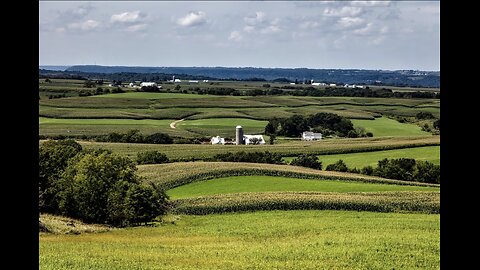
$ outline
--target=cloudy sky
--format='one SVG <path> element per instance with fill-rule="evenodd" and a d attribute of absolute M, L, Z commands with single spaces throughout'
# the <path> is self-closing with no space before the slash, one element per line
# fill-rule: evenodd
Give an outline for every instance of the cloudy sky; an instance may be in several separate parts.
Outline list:
<path fill-rule="evenodd" d="M 210 2 L 194 1 L 158 1 L 133 2 L 121 1 L 89 2 L 80 1 L 39 1 L 39 65 L 67 65 L 84 64 L 138 66 L 193 66 L 325 68 L 349 68 L 394 70 L 399 69 L 440 70 L 440 3 L 436 1 L 354 1 L 350 2 L 342 1 L 295 2 L 291 1 L 237 1 Z"/>

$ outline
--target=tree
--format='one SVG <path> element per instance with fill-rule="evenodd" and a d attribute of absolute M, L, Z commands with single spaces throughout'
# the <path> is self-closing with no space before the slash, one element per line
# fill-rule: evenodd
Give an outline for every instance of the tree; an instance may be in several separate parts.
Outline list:
<path fill-rule="evenodd" d="M 39 148 L 39 207 L 41 212 L 57 213 L 59 201 L 58 192 L 63 188 L 61 179 L 63 171 L 64 171 L 68 164 L 69 160 L 76 156 L 82 149 L 81 145 L 72 140 L 61 140 L 59 141 L 47 141 L 41 144 Z"/>
<path fill-rule="evenodd" d="M 176 85 L 174 88 L 174 90 L 178 91 L 182 88 L 181 87 L 180 85 Z"/>
<path fill-rule="evenodd" d="M 140 164 L 157 164 L 166 163 L 170 162 L 168 157 L 164 154 L 158 151 L 153 151 L 139 152 L 137 155 L 137 163 Z"/>
<path fill-rule="evenodd" d="M 83 87 L 90 88 L 95 87 L 95 82 L 94 82 L 90 80 L 86 80 L 83 85 Z"/>
<path fill-rule="evenodd" d="M 322 168 L 322 163 L 315 154 L 302 154 L 297 157 L 290 162 L 290 165 L 307 167 L 316 169 L 321 170 Z"/>
<path fill-rule="evenodd" d="M 417 161 L 413 175 L 413 179 L 416 181 L 420 182 L 433 183 L 439 184 L 440 182 L 440 166 L 427 161 Z"/>
<path fill-rule="evenodd" d="M 415 165 L 415 160 L 410 158 L 389 159 L 385 158 L 385 159 L 379 161 L 377 167 L 374 171 L 374 175 L 386 178 L 402 180 L 410 181 L 413 180 L 413 176 Z"/>
<path fill-rule="evenodd" d="M 433 126 L 436 130 L 440 130 L 440 119 L 437 119 L 437 120 L 433 122 Z"/>
<path fill-rule="evenodd" d="M 146 142 L 148 143 L 157 144 L 171 144 L 173 143 L 173 139 L 167 134 L 161 133 L 155 133 L 150 135 L 146 138 Z"/>
<path fill-rule="evenodd" d="M 252 145 L 256 145 L 260 144 L 260 141 L 262 141 L 258 138 L 251 138 L 249 141 L 250 144 Z"/>
<path fill-rule="evenodd" d="M 276 138 L 276 135 L 272 134 L 269 136 L 269 144 L 272 145 L 273 145 Z"/>
<path fill-rule="evenodd" d="M 136 164 L 129 159 L 104 150 L 85 151 L 71 159 L 63 175 L 65 184 L 61 193 L 60 210 L 67 216 L 78 218 L 86 222 L 105 223 L 117 226 L 122 226 L 149 221 L 155 217 L 164 213 L 166 201 L 165 194 L 159 190 L 152 187 L 142 185 L 139 177 L 136 173 Z"/>
<path fill-rule="evenodd" d="M 416 119 L 420 120 L 429 119 L 435 119 L 435 118 L 432 113 L 428 112 L 420 112 L 416 114 Z"/>
<path fill-rule="evenodd" d="M 349 170 L 347 166 L 344 161 L 340 159 L 336 163 L 327 165 L 326 170 L 329 171 L 335 171 L 344 172 L 348 172 Z"/>

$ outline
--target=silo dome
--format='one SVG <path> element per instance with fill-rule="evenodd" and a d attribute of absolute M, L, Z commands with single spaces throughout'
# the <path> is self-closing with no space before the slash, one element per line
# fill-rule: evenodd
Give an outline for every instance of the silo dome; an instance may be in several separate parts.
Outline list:
<path fill-rule="evenodd" d="M 235 127 L 238 129 L 243 127 L 239 125 L 238 125 Z"/>

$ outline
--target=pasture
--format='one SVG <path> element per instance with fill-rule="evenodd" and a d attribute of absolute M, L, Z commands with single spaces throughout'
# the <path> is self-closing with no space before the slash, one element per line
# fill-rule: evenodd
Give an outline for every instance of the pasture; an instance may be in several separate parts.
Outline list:
<path fill-rule="evenodd" d="M 254 176 L 239 176 L 218 178 L 184 185 L 168 190 L 167 193 L 171 199 L 176 199 L 203 196 L 232 193 L 247 192 L 309 191 L 324 192 L 368 192 L 391 191 L 430 191 L 434 190 L 439 191 L 439 188 L 435 187 L 418 186 L 392 185 L 346 181 L 320 180 L 312 180 L 270 176 L 262 176 L 256 175 Z"/>
<path fill-rule="evenodd" d="M 250 213 L 216 214 L 201 216 L 190 215 L 168 216 L 164 222 L 152 227 L 137 227 L 100 233 L 73 235 L 40 235 L 39 269 L 126 269 L 245 269 L 249 267 L 255 269 L 438 269 L 440 262 L 440 220 L 438 214 L 402 213 L 385 213 L 346 211 L 300 211 L 265 211 Z"/>

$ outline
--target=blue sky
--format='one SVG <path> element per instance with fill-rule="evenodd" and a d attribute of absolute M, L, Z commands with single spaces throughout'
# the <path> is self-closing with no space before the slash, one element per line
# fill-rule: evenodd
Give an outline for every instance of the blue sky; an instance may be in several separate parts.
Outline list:
<path fill-rule="evenodd" d="M 395 70 L 399 69 L 440 70 L 440 3 L 436 1 L 316 1 L 312 2 L 274 1 L 213 1 L 209 2 L 197 1 L 160 1 L 130 2 L 126 1 L 80 2 L 40 1 L 39 16 L 39 65 L 64 65 L 85 64 L 136 66 L 217 66 L 236 67 L 347 68 Z"/>

